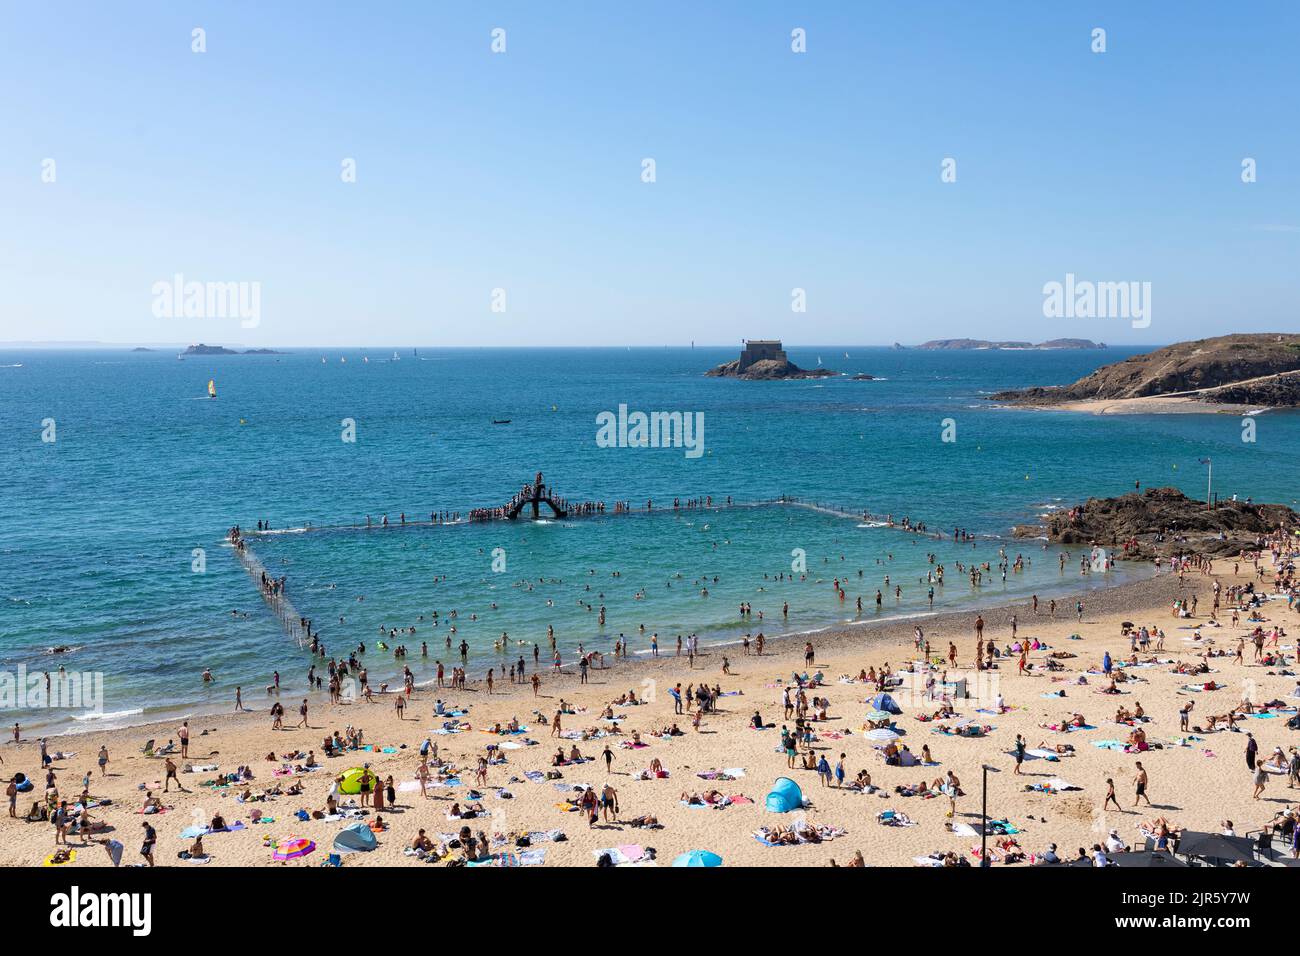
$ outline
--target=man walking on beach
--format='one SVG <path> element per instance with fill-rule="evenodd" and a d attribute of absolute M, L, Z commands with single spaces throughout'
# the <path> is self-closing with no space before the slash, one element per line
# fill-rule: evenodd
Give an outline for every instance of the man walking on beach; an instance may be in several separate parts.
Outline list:
<path fill-rule="evenodd" d="M 154 867 L 153 850 L 157 838 L 155 829 L 146 821 L 142 821 L 142 825 L 144 830 L 144 838 L 140 853 L 149 867 Z"/>
<path fill-rule="evenodd" d="M 308 722 L 308 700 L 304 698 L 300 706 L 300 723 L 296 726 L 310 729 Z"/>
<path fill-rule="evenodd" d="M 1014 748 L 1015 766 L 1014 775 L 1021 775 L 1021 768 L 1026 752 L 1026 747 L 1024 739 L 1021 735 L 1017 734 Z"/>
<path fill-rule="evenodd" d="M 180 743 L 182 760 L 188 757 L 189 736 L 190 734 L 187 719 L 178 729 L 178 738 Z"/>
<path fill-rule="evenodd" d="M 1151 802 L 1147 793 L 1147 789 L 1149 781 L 1148 775 L 1141 762 L 1135 762 L 1136 773 L 1134 778 L 1136 794 L 1134 807 L 1137 807 L 1144 798 L 1150 807 Z"/>
<path fill-rule="evenodd" d="M 176 781 L 181 792 L 187 792 L 179 780 L 177 773 L 177 766 L 170 756 L 165 759 L 165 771 L 164 792 L 169 792 L 169 785 L 172 780 Z"/>

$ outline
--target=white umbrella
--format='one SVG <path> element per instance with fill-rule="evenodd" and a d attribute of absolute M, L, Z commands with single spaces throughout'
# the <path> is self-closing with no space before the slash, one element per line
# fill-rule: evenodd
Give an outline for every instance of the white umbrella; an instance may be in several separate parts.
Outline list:
<path fill-rule="evenodd" d="M 899 734 L 887 728 L 879 728 L 864 732 L 864 736 L 869 740 L 876 743 L 888 743 L 899 739 Z"/>

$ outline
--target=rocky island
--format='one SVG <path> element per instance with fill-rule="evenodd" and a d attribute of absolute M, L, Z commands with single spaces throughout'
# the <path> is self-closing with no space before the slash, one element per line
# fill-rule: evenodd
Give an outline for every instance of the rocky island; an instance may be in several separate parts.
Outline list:
<path fill-rule="evenodd" d="M 1300 406 L 1300 334 L 1259 333 L 1229 335 L 1175 344 L 1105 366 L 1071 384 L 1004 391 L 989 396 L 988 400 L 1016 406 L 1041 407 L 1106 414 L 1172 412 L 1243 412 L 1259 408 Z"/>
<path fill-rule="evenodd" d="M 1205 502 L 1189 498 L 1176 488 L 1163 487 L 1106 499 L 1093 498 L 1070 510 L 1053 513 L 1044 524 L 1020 525 L 1015 528 L 1016 537 L 1046 536 L 1051 541 L 1067 545 L 1098 546 L 1117 550 L 1117 557 L 1145 559 L 1181 551 L 1226 556 L 1257 548 L 1263 537 L 1281 527 L 1296 528 L 1300 518 L 1291 508 L 1278 504 L 1258 504 L 1235 500 L 1218 500 L 1212 508 Z"/>
<path fill-rule="evenodd" d="M 836 376 L 840 373 L 820 367 L 812 370 L 802 369 L 790 362 L 779 340 L 749 340 L 739 359 L 718 366 L 705 373 L 708 377 L 731 377 L 746 380 L 784 380 L 811 379 Z"/>

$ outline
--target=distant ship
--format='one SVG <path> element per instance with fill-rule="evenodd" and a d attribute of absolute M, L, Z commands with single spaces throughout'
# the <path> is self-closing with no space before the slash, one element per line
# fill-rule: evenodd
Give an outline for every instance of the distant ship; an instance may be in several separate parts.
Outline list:
<path fill-rule="evenodd" d="M 493 419 L 492 422 L 495 425 L 509 424 L 512 421 L 509 419 L 502 419 L 504 420 Z"/>
<path fill-rule="evenodd" d="M 208 396 L 209 398 L 214 399 L 218 396 L 215 387 L 215 381 L 210 379 L 207 386 Z"/>

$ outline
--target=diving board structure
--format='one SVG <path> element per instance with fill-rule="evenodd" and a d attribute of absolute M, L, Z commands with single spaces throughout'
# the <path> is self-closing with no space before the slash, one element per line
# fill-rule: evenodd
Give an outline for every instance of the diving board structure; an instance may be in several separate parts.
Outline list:
<path fill-rule="evenodd" d="M 540 518 L 540 504 L 546 504 L 556 518 L 566 518 L 567 508 L 563 500 L 555 497 L 551 489 L 547 488 L 544 482 L 543 475 L 540 471 L 536 475 L 533 483 L 526 486 L 512 498 L 505 510 L 505 517 L 510 520 L 516 520 L 525 508 L 531 507 L 533 520 Z"/>

